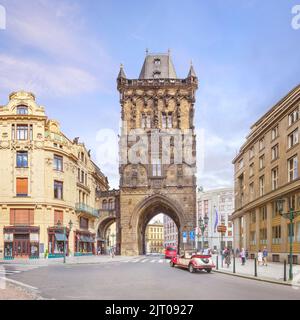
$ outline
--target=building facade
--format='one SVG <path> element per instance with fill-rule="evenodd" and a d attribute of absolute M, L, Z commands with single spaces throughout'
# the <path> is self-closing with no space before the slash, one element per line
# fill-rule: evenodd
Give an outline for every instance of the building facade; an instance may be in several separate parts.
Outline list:
<path fill-rule="evenodd" d="M 95 254 L 96 228 L 99 217 L 99 207 L 97 203 L 97 192 L 108 190 L 108 183 L 107 179 L 93 162 L 88 151 L 77 137 L 72 142 L 62 133 L 58 122 L 47 118 L 44 107 L 37 104 L 35 97 L 32 93 L 24 92 L 17 92 L 10 95 L 8 104 L 0 107 L 0 156 L 1 160 L 0 175 L 0 256 L 6 259 L 21 258 L 36 258 L 46 255 L 53 257 L 62 256 L 65 250 L 66 254 L 78 255 Z"/>
<path fill-rule="evenodd" d="M 178 247 L 178 231 L 177 227 L 175 223 L 169 216 L 165 215 L 163 217 L 164 235 L 164 245 L 165 249 L 167 246 L 173 246 Z"/>
<path fill-rule="evenodd" d="M 185 144 L 189 147 L 191 156 L 196 160 L 196 139 L 194 131 L 195 95 L 198 85 L 198 80 L 192 66 L 187 77 L 183 79 L 178 79 L 170 54 L 147 54 L 140 75 L 138 79 L 128 79 L 122 66 L 117 80 L 120 96 L 122 125 L 120 140 L 120 215 L 121 246 L 123 255 L 137 255 L 145 253 L 145 233 L 147 224 L 158 214 L 163 213 L 172 218 L 181 234 L 195 229 L 196 201 L 196 161 L 189 161 L 188 156 L 178 162 L 174 157 L 174 132 L 181 141 L 187 133 L 191 133 Z M 162 136 L 169 138 L 168 144 L 170 148 L 163 147 Z M 163 155 L 165 150 L 170 150 L 169 154 L 164 156 L 171 161 L 165 163 Z"/>
<path fill-rule="evenodd" d="M 198 248 L 209 248 L 220 251 L 226 247 L 233 248 L 233 224 L 230 220 L 231 216 L 234 211 L 234 193 L 233 188 L 222 188 L 220 189 L 210 190 L 205 192 L 200 189 L 197 195 L 197 208 L 198 206 L 197 215 L 198 229 L 197 236 Z M 204 235 L 199 227 L 199 220 L 204 221 L 206 216 L 208 219 L 208 224 L 205 226 Z M 216 227 L 221 225 L 226 226 L 226 233 L 219 233 Z"/>
<path fill-rule="evenodd" d="M 154 222 L 154 223 L 148 225 L 146 229 L 146 254 L 153 253 L 163 254 L 164 252 L 164 226 L 162 223 L 158 222 Z"/>
<path fill-rule="evenodd" d="M 278 199 L 285 199 L 284 212 L 290 211 L 288 209 L 300 210 L 300 190 L 299 167 L 300 148 L 299 143 L 299 125 L 300 85 L 290 92 L 252 126 L 246 141 L 233 161 L 235 173 L 235 211 L 233 216 L 234 228 L 234 240 L 236 248 L 248 248 L 252 256 L 260 249 L 266 246 L 273 261 L 280 261 L 287 259 L 289 250 L 289 222 L 279 214 L 277 203 Z M 300 216 L 294 220 L 293 232 L 294 262 L 299 262 L 300 250 Z"/>

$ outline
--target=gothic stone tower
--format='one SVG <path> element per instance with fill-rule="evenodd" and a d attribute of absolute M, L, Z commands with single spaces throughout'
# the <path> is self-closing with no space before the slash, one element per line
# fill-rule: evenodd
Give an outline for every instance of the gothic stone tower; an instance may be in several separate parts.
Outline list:
<path fill-rule="evenodd" d="M 196 138 L 194 132 L 194 115 L 195 93 L 198 87 L 198 80 L 192 65 L 186 79 L 178 79 L 170 54 L 151 54 L 147 54 L 139 79 L 127 79 L 122 65 L 117 81 L 120 94 L 122 124 L 120 140 L 120 211 L 121 255 L 139 255 L 145 253 L 145 230 L 148 223 L 155 215 L 163 213 L 171 217 L 177 225 L 179 232 L 179 245 L 181 249 L 188 248 L 191 243 L 183 244 L 182 233 L 195 230 L 196 218 L 196 161 L 187 161 L 184 156 L 179 160 L 174 154 L 184 148 L 174 142 L 178 138 L 184 141 L 192 156 L 196 158 Z M 166 162 L 163 158 L 164 153 L 167 149 L 162 140 L 162 136 L 170 135 L 169 145 L 170 149 L 170 160 Z M 138 148 L 134 149 L 134 145 L 138 142 L 140 146 L 144 146 L 142 135 L 149 144 L 146 154 Z M 133 130 L 144 133 L 137 138 L 132 139 L 129 134 Z M 131 156 L 134 152 L 145 161 L 133 161 Z M 190 137 L 185 140 L 184 135 L 189 131 Z M 177 138 L 172 133 L 177 132 Z"/>

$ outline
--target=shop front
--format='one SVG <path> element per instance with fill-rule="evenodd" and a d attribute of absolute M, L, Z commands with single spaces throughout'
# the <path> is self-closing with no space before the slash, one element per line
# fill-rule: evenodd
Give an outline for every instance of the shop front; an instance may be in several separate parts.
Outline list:
<path fill-rule="evenodd" d="M 75 256 L 94 255 L 95 253 L 95 237 L 96 235 L 87 231 L 77 231 L 79 230 L 75 231 Z"/>
<path fill-rule="evenodd" d="M 11 260 L 16 258 L 19 259 L 39 259 L 39 227 L 4 227 L 4 260 Z"/>
<path fill-rule="evenodd" d="M 70 232 L 68 228 L 67 228 L 65 232 L 64 228 L 52 227 L 53 228 L 48 228 L 48 258 L 60 258 L 64 257 L 64 252 L 68 257 L 69 255 L 69 236 Z"/>

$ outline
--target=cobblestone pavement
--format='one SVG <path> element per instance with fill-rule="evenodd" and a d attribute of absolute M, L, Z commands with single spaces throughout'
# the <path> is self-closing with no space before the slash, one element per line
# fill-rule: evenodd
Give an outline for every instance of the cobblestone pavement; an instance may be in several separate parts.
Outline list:
<path fill-rule="evenodd" d="M 19 287 L 9 284 L 7 284 L 5 289 L 1 289 L 0 287 L 0 300 L 37 300 L 38 298 L 37 296 L 31 293 L 27 292 Z"/>

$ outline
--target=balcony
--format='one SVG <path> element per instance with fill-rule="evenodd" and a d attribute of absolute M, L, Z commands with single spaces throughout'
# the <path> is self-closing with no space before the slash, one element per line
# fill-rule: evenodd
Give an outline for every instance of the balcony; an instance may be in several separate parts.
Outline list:
<path fill-rule="evenodd" d="M 81 213 L 94 217 L 99 218 L 99 210 L 91 207 L 83 203 L 76 203 L 75 208 L 76 213 Z"/>

